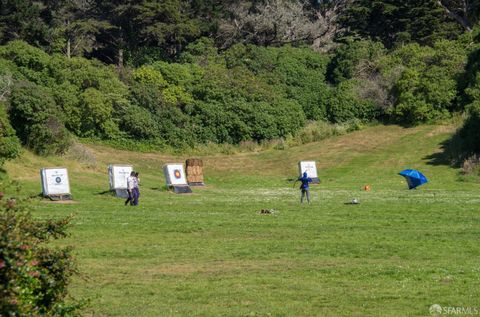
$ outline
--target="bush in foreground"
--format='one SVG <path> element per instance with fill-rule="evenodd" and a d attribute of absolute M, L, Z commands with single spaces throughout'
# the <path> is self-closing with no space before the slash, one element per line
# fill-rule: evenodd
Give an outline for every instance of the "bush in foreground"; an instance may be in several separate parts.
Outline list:
<path fill-rule="evenodd" d="M 46 245 L 53 239 L 58 239 L 66 236 L 69 219 L 40 221 L 34 220 L 30 214 L 19 207 L 14 199 L 0 200 L 0 316 L 78 316 L 79 305 L 75 303 L 67 303 L 67 287 L 73 274 L 76 270 L 70 248 L 53 248 Z"/>

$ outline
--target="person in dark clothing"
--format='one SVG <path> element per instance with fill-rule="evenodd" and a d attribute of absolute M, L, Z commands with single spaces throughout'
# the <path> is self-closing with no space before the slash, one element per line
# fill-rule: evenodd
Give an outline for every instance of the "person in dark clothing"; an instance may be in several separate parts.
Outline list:
<path fill-rule="evenodd" d="M 305 196 L 306 196 L 308 204 L 309 203 L 310 203 L 309 187 L 309 183 L 313 182 L 312 181 L 312 179 L 308 177 L 307 172 L 304 172 L 302 177 L 299 177 L 298 180 L 299 181 L 301 182 L 300 191 L 301 189 L 301 202 L 302 204 Z"/>
<path fill-rule="evenodd" d="M 133 195 L 133 205 L 136 206 L 139 204 L 140 191 L 139 190 L 139 183 L 140 181 L 138 175 L 139 177 L 139 173 L 137 172 L 135 172 L 134 182 Z"/>

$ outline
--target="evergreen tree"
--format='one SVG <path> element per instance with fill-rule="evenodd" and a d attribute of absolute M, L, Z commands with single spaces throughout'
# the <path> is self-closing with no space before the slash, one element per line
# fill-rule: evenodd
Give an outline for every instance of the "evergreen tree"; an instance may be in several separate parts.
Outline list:
<path fill-rule="evenodd" d="M 46 46 L 48 43 L 48 35 L 49 31 L 47 26 L 42 18 L 42 8 L 41 3 L 37 1 L 21 0 L 0 0 L 0 44 L 4 44 L 9 41 L 17 39 L 21 39 L 38 46 Z"/>
<path fill-rule="evenodd" d="M 199 21 L 191 15 L 190 8 L 185 1 L 175 0 L 156 1 L 152 0 L 143 0 L 130 1 L 125 0 L 121 1 L 95 1 L 95 8 L 97 19 L 103 23 L 104 27 L 98 38 L 100 46 L 93 55 L 108 62 L 116 62 L 119 66 L 123 65 L 125 58 L 135 61 L 144 56 L 154 55 L 154 59 L 169 58 L 178 55 L 179 51 L 189 42 L 200 36 L 200 30 Z"/>
<path fill-rule="evenodd" d="M 55 51 L 62 51 L 69 58 L 72 56 L 82 56 L 91 52 L 96 45 L 96 36 L 106 25 L 104 24 L 93 15 L 91 1 L 87 0 L 46 0 L 45 3 L 48 14 L 48 22 L 55 36 L 52 40 L 51 45 Z"/>
<path fill-rule="evenodd" d="M 406 0 L 402 1 L 390 0 L 357 0 L 349 7 L 343 20 L 344 25 L 348 28 L 349 34 L 364 37 L 369 37 L 373 39 L 382 41 L 386 47 L 392 47 L 398 44 L 413 42 L 417 42 L 421 44 L 432 44 L 437 40 L 441 38 L 451 38 L 460 34 L 462 30 L 453 20 L 449 18 L 444 9 L 440 6 L 436 0 Z"/>

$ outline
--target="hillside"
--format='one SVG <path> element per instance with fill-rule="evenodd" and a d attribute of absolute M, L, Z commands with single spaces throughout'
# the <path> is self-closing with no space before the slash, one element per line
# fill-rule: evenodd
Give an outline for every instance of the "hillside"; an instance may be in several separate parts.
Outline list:
<path fill-rule="evenodd" d="M 372 176 L 377 172 L 382 173 L 395 171 L 408 166 L 421 168 L 427 172 L 431 170 L 436 171 L 439 167 L 431 166 L 427 157 L 441 151 L 441 142 L 455 131 L 455 127 L 450 125 L 421 126 L 416 128 L 403 128 L 395 125 L 389 126 L 380 125 L 351 133 L 347 135 L 330 138 L 326 140 L 284 150 L 274 150 L 226 155 L 219 154 L 203 157 L 207 182 L 215 184 L 224 179 L 234 179 L 242 176 L 276 178 L 280 181 L 296 176 L 297 171 L 297 161 L 302 160 L 316 160 L 318 169 L 323 174 L 335 173 L 339 170 L 364 166 L 352 175 L 335 175 L 347 179 L 363 175 L 367 177 L 364 182 L 373 181 Z M 99 186 L 98 190 L 106 189 L 108 183 L 106 168 L 108 164 L 122 163 L 131 164 L 142 173 L 142 178 L 161 187 L 164 183 L 162 167 L 167 162 L 183 162 L 188 156 L 175 156 L 158 153 L 142 153 L 119 150 L 97 145 L 84 145 L 76 160 L 70 154 L 62 158 L 57 156 L 39 157 L 26 150 L 20 159 L 6 163 L 6 169 L 12 177 L 21 181 L 37 183 L 39 169 L 43 167 L 56 166 L 64 166 L 68 168 L 72 179 L 72 187 L 76 187 L 74 179 L 78 176 L 81 180 L 96 179 L 94 183 Z M 100 179 L 104 175 L 104 185 Z M 342 181 L 334 181 L 340 186 Z M 352 183 L 347 182 L 347 187 Z"/>
<path fill-rule="evenodd" d="M 162 165 L 166 162 L 182 161 L 184 157 L 165 156 L 160 153 L 137 153 L 113 150 L 102 146 L 88 146 L 97 162 L 87 164 L 56 157 L 41 158 L 26 151 L 19 159 L 5 164 L 9 175 L 20 181 L 25 195 L 37 195 L 40 189 L 38 171 L 40 167 L 61 165 L 69 168 L 74 204 L 60 204 L 34 199 L 34 214 L 38 217 L 74 215 L 72 234 L 67 243 L 74 246 L 82 275 L 71 286 L 74 296 L 92 300 L 84 313 L 88 316 L 345 316 L 426 316 L 431 304 L 478 307 L 480 285 L 478 281 L 478 224 L 480 220 L 477 210 L 479 184 L 459 182 L 457 169 L 435 163 L 441 155 L 441 144 L 451 136 L 454 126 L 431 125 L 407 129 L 397 126 L 378 126 L 320 142 L 286 150 L 234 155 L 219 155 L 204 157 L 207 186 L 184 196 L 163 191 Z M 119 162 L 134 164 L 142 179 L 140 207 L 124 207 L 123 201 L 104 193 L 108 188 L 106 164 Z M 313 204 L 301 206 L 298 202 L 298 192 L 287 179 L 295 176 L 298 159 L 316 159 L 322 183 L 312 189 Z M 404 180 L 396 173 L 405 168 L 419 168 L 431 181 L 418 190 L 408 191 Z M 261 208 L 277 209 L 276 215 L 258 215 Z M 355 197 L 361 201 L 357 206 L 345 204 Z M 372 192 L 361 191 L 363 184 L 371 184 Z"/>

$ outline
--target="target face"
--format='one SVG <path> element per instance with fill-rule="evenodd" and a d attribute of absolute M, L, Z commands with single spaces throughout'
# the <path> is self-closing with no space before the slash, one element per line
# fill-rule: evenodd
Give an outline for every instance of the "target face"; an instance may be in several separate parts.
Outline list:
<path fill-rule="evenodd" d="M 130 165 L 109 165 L 108 169 L 109 175 L 110 188 L 111 190 L 120 189 L 126 189 L 127 187 L 127 179 L 130 174 L 132 171 L 133 167 Z"/>
<path fill-rule="evenodd" d="M 300 162 L 299 163 L 299 175 L 302 176 L 304 172 L 307 172 L 308 177 L 312 178 L 316 178 L 318 177 L 317 173 L 316 162 L 314 161 L 302 161 Z"/>
<path fill-rule="evenodd" d="M 187 183 L 184 170 L 183 164 L 177 163 L 179 164 L 168 164 L 163 167 L 164 171 L 166 182 L 168 186 L 175 185 L 186 185 Z"/>
<path fill-rule="evenodd" d="M 45 168 L 40 171 L 41 173 L 42 186 L 43 194 L 46 195 L 70 194 L 70 189 L 68 176 L 67 169 L 63 168 Z"/>

